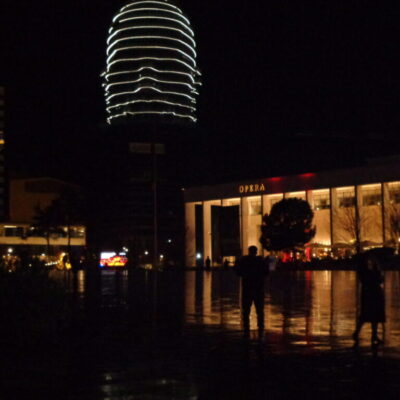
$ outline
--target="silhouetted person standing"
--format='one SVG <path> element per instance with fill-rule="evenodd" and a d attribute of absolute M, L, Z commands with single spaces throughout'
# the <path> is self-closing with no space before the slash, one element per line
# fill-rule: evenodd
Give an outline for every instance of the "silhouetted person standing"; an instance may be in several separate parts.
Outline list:
<path fill-rule="evenodd" d="M 377 261 L 373 258 L 368 258 L 363 261 L 358 271 L 359 282 L 361 283 L 361 311 L 357 323 L 356 329 L 353 336 L 356 345 L 358 344 L 359 334 L 364 323 L 370 322 L 372 330 L 371 343 L 374 345 L 381 344 L 382 340 L 378 338 L 378 323 L 385 323 L 385 309 L 384 294 L 382 286 L 383 282 L 383 278 Z"/>
<path fill-rule="evenodd" d="M 248 335 L 250 328 L 250 313 L 252 302 L 255 306 L 257 315 L 258 330 L 262 335 L 264 331 L 264 280 L 269 271 L 267 261 L 262 257 L 257 255 L 258 250 L 256 246 L 250 246 L 248 250 L 249 251 L 249 255 L 241 257 L 238 261 L 235 267 L 236 272 L 242 279 L 242 318 L 244 331 L 245 335 Z"/>
<path fill-rule="evenodd" d="M 210 269 L 211 267 L 211 260 L 209 256 L 208 255 L 205 261 L 205 265 L 206 269 Z"/>

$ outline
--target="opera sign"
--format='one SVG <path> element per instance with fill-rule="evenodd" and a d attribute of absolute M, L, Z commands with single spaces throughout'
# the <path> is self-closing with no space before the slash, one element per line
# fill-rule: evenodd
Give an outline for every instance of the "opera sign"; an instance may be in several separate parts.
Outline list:
<path fill-rule="evenodd" d="M 241 194 L 252 193 L 257 193 L 264 192 L 266 189 L 264 184 L 262 182 L 261 184 L 257 184 L 243 185 L 239 186 L 239 191 Z"/>

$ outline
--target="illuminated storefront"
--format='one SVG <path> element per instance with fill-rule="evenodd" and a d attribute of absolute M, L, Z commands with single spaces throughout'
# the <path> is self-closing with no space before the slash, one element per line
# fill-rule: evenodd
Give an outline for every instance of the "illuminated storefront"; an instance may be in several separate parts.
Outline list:
<path fill-rule="evenodd" d="M 386 245 L 395 246 L 399 239 L 392 224 L 400 217 L 400 162 L 390 164 L 369 166 L 345 170 L 340 170 L 263 179 L 245 182 L 192 188 L 185 191 L 186 241 L 186 266 L 194 266 L 209 256 L 214 265 L 222 262 L 225 258 L 233 260 L 239 255 L 244 253 L 251 244 L 260 248 L 259 240 L 263 214 L 269 213 L 274 204 L 284 198 L 296 197 L 308 201 L 314 212 L 314 223 L 317 229 L 317 233 L 311 244 L 314 257 L 323 257 L 328 255 L 343 256 L 349 255 L 354 251 L 356 232 L 360 238 L 359 244 L 364 248 Z"/>

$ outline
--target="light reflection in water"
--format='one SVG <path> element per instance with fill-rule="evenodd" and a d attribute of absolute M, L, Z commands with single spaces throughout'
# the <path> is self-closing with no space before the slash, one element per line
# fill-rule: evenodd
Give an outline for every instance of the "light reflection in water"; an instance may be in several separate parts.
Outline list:
<path fill-rule="evenodd" d="M 84 271 L 80 270 L 78 273 L 78 283 L 77 292 L 81 295 L 85 293 L 86 276 L 85 275 Z"/>
<path fill-rule="evenodd" d="M 308 271 L 306 272 L 277 272 L 271 275 L 266 282 L 266 294 L 265 311 L 267 332 L 274 341 L 289 341 L 298 345 L 312 346 L 316 348 L 347 347 L 352 344 L 351 336 L 354 331 L 359 301 L 356 272 L 350 271 Z M 230 273 L 221 271 L 200 273 L 191 271 L 186 273 L 185 286 L 185 320 L 187 324 L 201 324 L 231 330 L 240 330 L 240 280 Z M 385 275 L 385 289 L 387 322 L 382 332 L 386 346 L 395 347 L 400 346 L 400 276 L 398 271 L 387 271 Z M 371 332 L 369 324 L 366 324 L 361 334 L 361 344 L 369 342 Z M 256 316 L 253 306 L 251 317 L 251 329 L 256 329 Z"/>

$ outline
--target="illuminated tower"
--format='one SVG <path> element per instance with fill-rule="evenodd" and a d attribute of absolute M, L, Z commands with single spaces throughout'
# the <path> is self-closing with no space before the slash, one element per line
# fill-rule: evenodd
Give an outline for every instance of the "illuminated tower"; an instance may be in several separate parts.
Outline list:
<path fill-rule="evenodd" d="M 168 0 L 131 0 L 117 12 L 112 21 L 107 42 L 107 66 L 103 74 L 108 123 L 111 124 L 131 118 L 149 120 L 153 122 L 178 121 L 196 122 L 196 98 L 198 94 L 197 87 L 200 83 L 200 73 L 197 67 L 194 34 L 189 21 L 178 7 Z"/>

